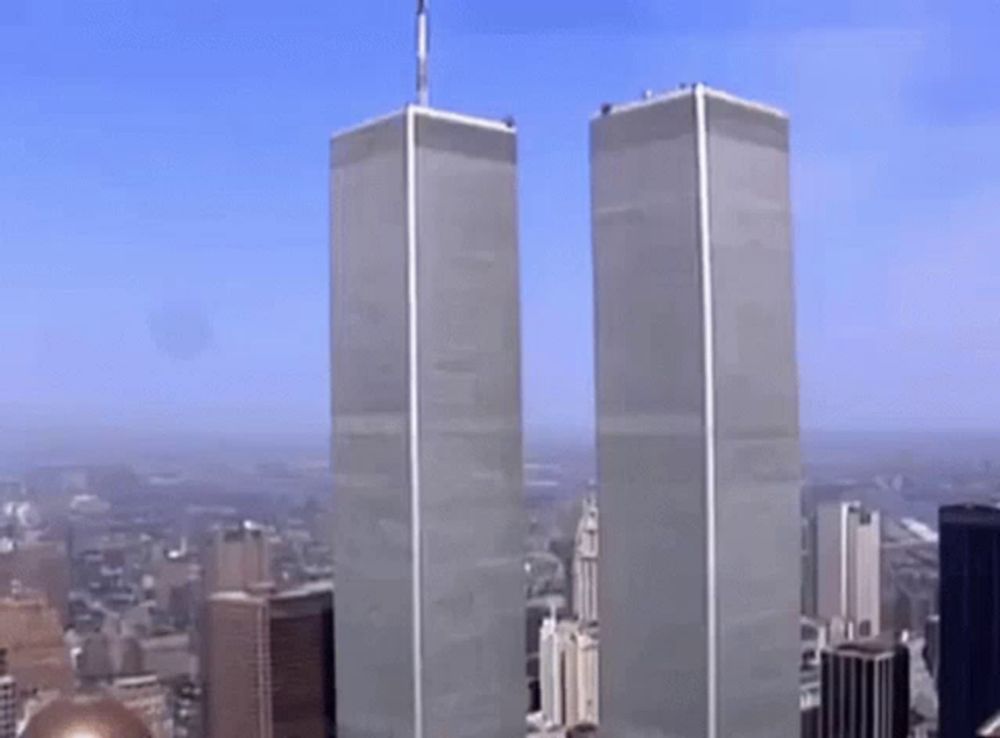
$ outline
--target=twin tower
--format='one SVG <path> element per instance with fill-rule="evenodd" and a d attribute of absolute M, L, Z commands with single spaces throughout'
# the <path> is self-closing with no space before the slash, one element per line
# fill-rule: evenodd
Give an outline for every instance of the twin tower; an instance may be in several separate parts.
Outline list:
<path fill-rule="evenodd" d="M 590 122 L 599 490 L 602 541 L 600 566 L 601 735 L 610 738 L 790 738 L 798 735 L 799 431 L 786 116 L 775 110 L 697 85 L 625 105 L 604 107 Z M 334 136 L 332 147 L 332 378 L 335 491 L 336 662 L 340 738 L 519 738 L 526 733 L 525 595 L 516 130 L 509 124 L 414 106 Z"/>

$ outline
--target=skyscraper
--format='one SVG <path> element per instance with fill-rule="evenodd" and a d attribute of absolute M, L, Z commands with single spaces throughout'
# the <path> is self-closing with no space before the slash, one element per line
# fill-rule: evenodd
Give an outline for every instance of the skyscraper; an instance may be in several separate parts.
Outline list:
<path fill-rule="evenodd" d="M 858 502 L 832 502 L 819 505 L 817 512 L 817 614 L 835 626 L 834 631 L 841 627 L 848 638 L 864 638 L 878 635 L 881 631 L 881 539 L 880 516 L 878 512 L 865 507 Z"/>
<path fill-rule="evenodd" d="M 571 727 L 582 724 L 598 724 L 598 642 L 593 632 L 574 620 L 559 620 L 554 614 L 543 622 L 540 635 L 540 659 L 541 705 L 543 718 L 549 727 Z"/>
<path fill-rule="evenodd" d="M 909 694 L 909 651 L 905 645 L 874 639 L 845 643 L 824 652 L 822 656 L 821 730 L 824 738 L 907 738 L 909 731 L 910 699 Z"/>
<path fill-rule="evenodd" d="M 206 646 L 207 727 L 211 738 L 328 738 L 335 735 L 335 689 L 333 667 L 333 596 L 330 587 L 318 586 L 274 594 L 228 591 L 211 596 L 208 603 Z"/>
<path fill-rule="evenodd" d="M 367 738 L 373 736 L 503 738 L 523 732 L 526 701 L 523 658 L 525 654 L 518 248 L 516 196 L 516 136 L 512 125 L 410 105 L 400 112 L 334 136 L 332 147 L 332 268 L 333 466 L 335 474 L 338 677 L 340 682 L 338 711 L 343 738 Z"/>
<path fill-rule="evenodd" d="M 957 505 L 942 507 L 939 514 L 940 547 L 940 647 L 938 679 L 939 695 L 939 729 L 941 738 L 972 738 L 983 724 L 1000 709 L 1000 509 L 991 506 Z"/>
<path fill-rule="evenodd" d="M 8 548 L 0 551 L 0 594 L 7 596 L 14 593 L 14 589 L 18 587 L 45 595 L 48 602 L 56 611 L 65 626 L 68 622 L 68 608 L 70 584 L 70 560 L 64 543 L 49 541 L 16 541 Z"/>
<path fill-rule="evenodd" d="M 203 554 L 203 568 L 206 594 L 227 591 L 242 590 L 271 580 L 270 546 L 266 533 L 261 527 L 249 522 L 244 522 L 238 526 L 218 528 L 211 532 Z"/>
<path fill-rule="evenodd" d="M 605 106 L 591 124 L 592 210 L 596 304 L 596 371 L 601 558 L 599 574 L 601 634 L 601 730 L 616 738 L 772 738 L 798 732 L 799 480 L 798 406 L 788 168 L 788 120 L 780 111 L 699 86 L 621 106 Z"/>
<path fill-rule="evenodd" d="M 58 612 L 42 597 L 33 595 L 0 600 L 0 648 L 6 652 L 7 669 L 16 682 L 21 693 L 45 696 L 71 692 L 74 686 L 74 675 L 69 650 L 64 640 L 61 619 Z"/>
<path fill-rule="evenodd" d="M 17 734 L 18 704 L 17 683 L 8 671 L 7 658 L 7 650 L 0 647 L 0 738 L 16 738 Z"/>
<path fill-rule="evenodd" d="M 574 611 L 580 622 L 587 625 L 592 625 L 598 623 L 598 565 L 599 543 L 598 511 L 596 497 L 586 497 L 576 531 L 572 585 L 573 589 Z"/>

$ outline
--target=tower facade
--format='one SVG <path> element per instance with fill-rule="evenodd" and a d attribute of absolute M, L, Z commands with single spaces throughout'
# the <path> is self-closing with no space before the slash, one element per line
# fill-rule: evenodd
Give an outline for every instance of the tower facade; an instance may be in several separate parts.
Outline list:
<path fill-rule="evenodd" d="M 602 542 L 599 576 L 601 660 L 601 731 L 617 738 L 769 738 L 798 733 L 799 437 L 788 160 L 788 120 L 780 111 L 699 86 L 621 106 L 605 106 L 591 124 L 592 212 L 595 281 L 598 466 Z"/>
<path fill-rule="evenodd" d="M 597 725 L 599 721 L 598 706 L 599 667 L 598 660 L 598 642 L 593 631 L 572 620 L 560 620 L 554 615 L 543 621 L 540 632 L 540 684 L 542 716 L 547 726 L 571 728 L 581 724 Z"/>
<path fill-rule="evenodd" d="M 204 573 L 205 589 L 207 594 L 225 591 L 238 591 L 270 581 L 272 577 L 270 555 L 270 547 L 266 531 L 260 526 L 247 522 L 231 528 L 222 527 L 212 531 L 206 543 L 202 564 Z"/>
<path fill-rule="evenodd" d="M 468 738 L 505 738 L 523 732 L 526 703 L 523 656 L 525 652 L 518 247 L 516 197 L 516 135 L 511 125 L 411 105 L 398 113 L 339 134 L 332 142 L 332 401 L 336 520 L 334 543 L 338 609 L 336 621 L 339 726 L 341 738 L 464 736 Z"/>
<path fill-rule="evenodd" d="M 866 638 L 876 636 L 881 632 L 881 530 L 879 513 L 856 502 L 834 502 L 820 505 L 817 512 L 817 614 L 831 623 L 834 631 L 840 630 L 849 638 Z"/>
<path fill-rule="evenodd" d="M 939 691 L 939 733 L 942 738 L 970 738 L 998 710 L 997 697 L 1000 692 L 1000 509 L 991 506 L 958 505 L 941 508 L 939 515 L 940 547 L 940 652 L 937 679 Z"/>
<path fill-rule="evenodd" d="M 906 738 L 910 733 L 909 651 L 905 645 L 882 642 L 876 638 L 863 641 L 846 643 L 825 651 L 822 656 L 822 691 L 820 724 L 822 735 L 834 738 Z"/>
<path fill-rule="evenodd" d="M 320 585 L 280 593 L 222 592 L 209 597 L 206 640 L 207 728 L 211 738 L 330 738 L 336 734 L 334 659 L 333 646 L 333 596 L 330 587 Z"/>

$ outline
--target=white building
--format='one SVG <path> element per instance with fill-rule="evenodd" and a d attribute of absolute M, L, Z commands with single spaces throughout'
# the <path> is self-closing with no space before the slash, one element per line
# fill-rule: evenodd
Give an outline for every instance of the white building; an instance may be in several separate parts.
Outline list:
<path fill-rule="evenodd" d="M 878 512 L 865 507 L 858 502 L 837 502 L 820 505 L 817 514 L 817 614 L 832 624 L 831 639 L 836 640 L 877 636 L 881 631 L 881 589 L 880 516 Z"/>
<path fill-rule="evenodd" d="M 544 619 L 541 627 L 540 644 L 540 680 L 542 711 L 544 722 L 547 727 L 572 727 L 582 723 L 598 724 L 599 667 L 598 662 L 598 640 L 594 632 L 571 620 L 558 621 L 554 616 Z"/>
<path fill-rule="evenodd" d="M 593 624 L 598 622 L 598 511 L 596 498 L 588 497 L 584 501 L 581 515 L 576 532 L 573 568 L 573 586 L 574 612 L 581 623 Z"/>

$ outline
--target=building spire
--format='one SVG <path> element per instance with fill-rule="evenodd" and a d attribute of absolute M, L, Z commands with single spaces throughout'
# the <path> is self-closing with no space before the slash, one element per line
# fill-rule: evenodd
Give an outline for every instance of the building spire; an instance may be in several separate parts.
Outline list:
<path fill-rule="evenodd" d="M 417 104 L 423 106 L 429 105 L 429 89 L 428 66 L 429 44 L 428 10 L 429 0 L 417 0 Z"/>

